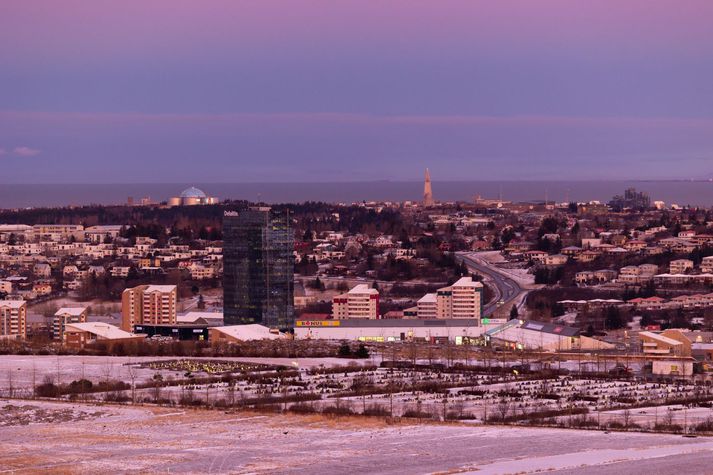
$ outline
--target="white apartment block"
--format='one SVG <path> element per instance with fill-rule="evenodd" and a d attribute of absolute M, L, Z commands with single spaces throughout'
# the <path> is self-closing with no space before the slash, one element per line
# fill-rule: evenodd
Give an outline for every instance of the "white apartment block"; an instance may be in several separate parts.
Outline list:
<path fill-rule="evenodd" d="M 442 288 L 437 291 L 437 318 L 469 318 L 480 319 L 482 311 L 482 297 L 483 287 L 480 282 L 473 281 L 471 277 L 463 277 L 450 286 Z"/>
<path fill-rule="evenodd" d="M 0 300 L 0 339 L 24 339 L 26 336 L 26 302 L 22 300 Z"/>
<path fill-rule="evenodd" d="M 378 290 L 371 288 L 366 284 L 359 284 L 346 293 L 333 297 L 332 304 L 333 310 L 332 315 L 334 319 L 360 318 L 367 319 L 375 319 L 379 318 L 378 312 L 379 296 Z"/>

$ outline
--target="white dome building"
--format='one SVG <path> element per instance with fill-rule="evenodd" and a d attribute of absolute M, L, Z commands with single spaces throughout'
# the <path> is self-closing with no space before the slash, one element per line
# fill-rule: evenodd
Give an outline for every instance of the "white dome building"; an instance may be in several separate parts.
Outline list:
<path fill-rule="evenodd" d="M 177 197 L 172 197 L 168 202 L 170 206 L 186 206 L 210 204 L 214 204 L 218 202 L 218 198 L 207 196 L 205 192 L 195 187 L 192 186 L 180 192 L 182 193 Z"/>

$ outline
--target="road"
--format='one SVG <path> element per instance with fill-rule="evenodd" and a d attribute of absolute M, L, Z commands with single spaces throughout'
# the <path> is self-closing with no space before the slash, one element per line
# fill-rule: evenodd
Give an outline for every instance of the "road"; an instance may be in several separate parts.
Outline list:
<path fill-rule="evenodd" d="M 487 278 L 493 284 L 492 287 L 495 293 L 495 297 L 489 302 L 484 305 L 483 310 L 484 315 L 492 315 L 500 305 L 508 309 L 511 307 L 511 303 L 516 299 L 521 292 L 526 291 L 516 281 L 505 275 L 497 268 L 487 264 L 484 260 L 479 259 L 472 254 L 461 253 L 457 253 L 456 258 L 464 261 L 471 272 L 475 272 Z M 504 302 L 499 305 L 500 301 Z"/>

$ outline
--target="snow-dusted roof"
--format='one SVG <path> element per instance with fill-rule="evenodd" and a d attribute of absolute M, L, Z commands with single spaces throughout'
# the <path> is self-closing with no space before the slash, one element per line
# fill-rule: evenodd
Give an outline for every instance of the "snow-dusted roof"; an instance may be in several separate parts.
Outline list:
<path fill-rule="evenodd" d="M 647 331 L 643 331 L 639 333 L 639 337 L 647 337 L 661 342 L 673 346 L 682 345 L 681 342 L 665 336 L 663 335 Z"/>
<path fill-rule="evenodd" d="M 482 287 L 482 284 L 480 282 L 474 281 L 473 282 L 472 277 L 461 277 L 461 278 L 457 280 L 453 285 L 452 283 L 452 287 Z"/>
<path fill-rule="evenodd" d="M 188 312 L 182 315 L 177 315 L 177 323 L 193 323 L 200 319 L 203 319 L 207 321 L 213 321 L 218 320 L 223 321 L 224 317 L 223 312 L 207 312 L 196 311 L 192 312 Z"/>
<path fill-rule="evenodd" d="M 237 325 L 218 327 L 214 327 L 213 330 L 221 332 L 233 338 L 244 341 L 267 339 L 277 339 L 284 338 L 284 334 L 278 333 L 274 333 L 267 327 L 257 324 L 248 324 L 244 325 Z"/>
<path fill-rule="evenodd" d="M 369 287 L 368 284 L 359 284 L 354 287 L 347 293 L 352 294 L 378 294 L 378 290 Z"/>
<path fill-rule="evenodd" d="M 0 300 L 0 308 L 3 308 L 18 309 L 27 303 L 23 300 Z"/>
<path fill-rule="evenodd" d="M 155 292 L 168 293 L 173 291 L 177 289 L 175 285 L 149 285 L 145 290 L 145 292 Z"/>
<path fill-rule="evenodd" d="M 58 310 L 55 314 L 55 316 L 59 316 L 67 314 L 73 316 L 79 316 L 86 312 L 87 308 L 85 307 L 63 307 Z"/>
<path fill-rule="evenodd" d="M 100 322 L 89 322 L 85 323 L 73 323 L 65 325 L 65 331 L 89 332 L 103 339 L 120 339 L 137 337 L 137 335 L 127 332 L 113 325 Z"/>

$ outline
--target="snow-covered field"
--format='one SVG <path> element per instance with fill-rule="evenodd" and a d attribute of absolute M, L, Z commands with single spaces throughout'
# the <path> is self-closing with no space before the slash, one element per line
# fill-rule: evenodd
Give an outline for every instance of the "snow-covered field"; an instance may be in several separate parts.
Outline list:
<path fill-rule="evenodd" d="M 328 418 L 320 416 L 273 415 L 159 408 L 154 409 L 41 402 L 23 402 L 46 413 L 69 411 L 89 416 L 59 423 L 38 422 L 0 427 L 0 471 L 31 473 L 306 473 L 310 474 L 341 473 L 357 474 L 450 473 L 501 474 L 515 473 L 652 474 L 708 473 L 713 455 L 713 440 L 705 438 L 684 438 L 680 436 L 549 429 L 427 424 L 405 424 L 387 425 L 378 419 Z M 17 402 L 0 401 L 0 407 Z"/>
<path fill-rule="evenodd" d="M 139 358 L 76 356 L 2 356 L 0 360 L 0 397 L 31 397 L 33 384 L 37 386 L 47 381 L 67 387 L 73 382 L 74 391 L 65 393 L 64 398 L 85 401 L 115 400 L 153 402 L 158 398 L 169 404 L 206 403 L 222 406 L 267 404 L 266 399 L 284 409 L 296 403 L 301 411 L 349 410 L 355 413 L 376 412 L 426 419 L 503 420 L 521 423 L 538 415 L 538 424 L 546 423 L 545 416 L 569 426 L 620 424 L 648 429 L 661 424 L 691 428 L 710 420 L 713 426 L 713 410 L 705 407 L 663 407 L 688 399 L 708 400 L 713 396 L 713 388 L 688 384 L 657 384 L 632 381 L 599 380 L 568 377 L 529 380 L 515 379 L 512 374 L 490 375 L 460 370 L 394 369 L 369 367 L 356 371 L 350 371 L 377 362 L 372 360 L 259 358 L 220 358 L 230 365 L 212 363 L 215 359 L 153 357 Z M 128 383 L 123 388 L 82 390 L 77 382 L 85 378 L 95 385 L 107 381 Z M 277 374 L 272 367 L 256 368 L 232 363 L 245 362 L 283 365 L 292 371 Z M 351 370 L 324 374 L 314 370 L 341 365 Z M 572 420 L 579 411 L 587 412 L 585 421 Z M 223 379 L 226 368 L 234 375 Z M 633 408 L 624 414 L 620 408 Z M 204 373 L 207 363 L 210 374 Z M 207 376 L 213 377 L 208 381 L 201 379 Z M 241 377 L 252 373 L 255 377 Z M 137 389 L 131 390 L 131 381 Z"/>
<path fill-rule="evenodd" d="M 181 359 L 176 357 L 115 357 L 93 356 L 48 356 L 26 355 L 2 355 L 0 359 L 0 394 L 11 385 L 17 390 L 31 389 L 34 384 L 41 384 L 47 376 L 54 382 L 66 383 L 84 378 L 96 381 L 104 379 L 112 379 L 128 382 L 130 379 L 129 364 L 153 361 L 163 361 Z M 345 365 L 353 360 L 338 358 L 271 358 L 239 357 L 237 358 L 219 358 L 228 361 L 240 361 L 293 367 L 308 368 L 323 366 Z M 154 370 L 133 364 L 136 383 L 150 380 L 155 374 Z M 184 374 L 179 371 L 162 371 L 164 378 L 171 377 L 178 378 Z M 366 360 L 354 360 L 361 364 Z M 218 358 L 203 358 L 209 360 Z"/>

